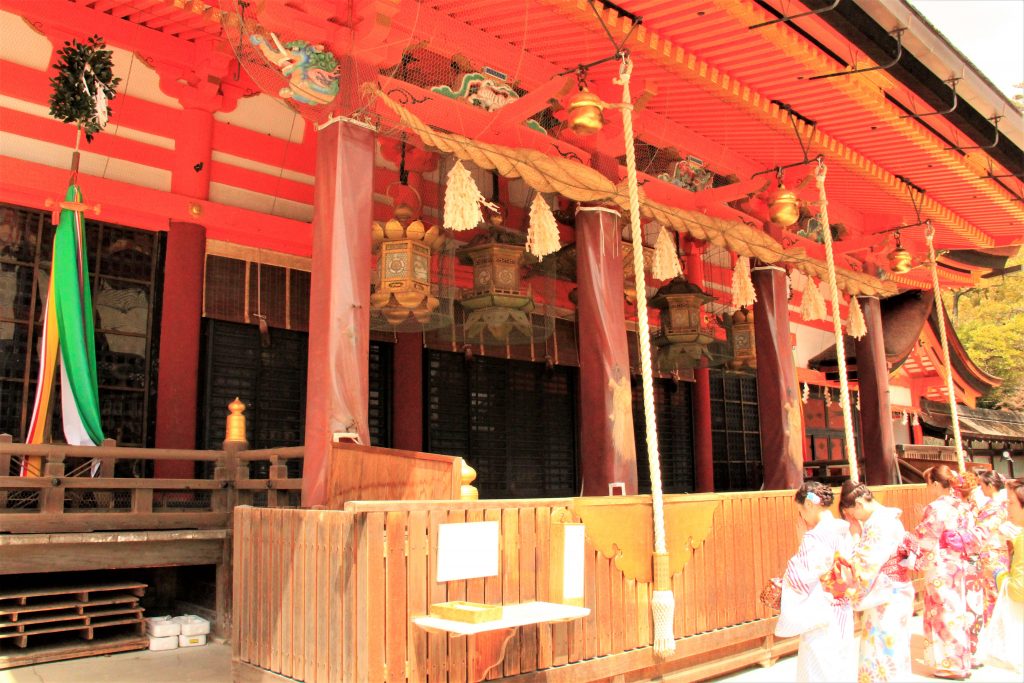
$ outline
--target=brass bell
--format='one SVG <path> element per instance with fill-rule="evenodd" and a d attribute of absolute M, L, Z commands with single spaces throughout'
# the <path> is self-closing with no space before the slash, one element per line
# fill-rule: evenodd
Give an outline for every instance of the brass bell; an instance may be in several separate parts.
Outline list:
<path fill-rule="evenodd" d="M 888 259 L 890 270 L 895 273 L 906 273 L 912 269 L 912 254 L 899 246 L 888 254 Z"/>
<path fill-rule="evenodd" d="M 778 188 L 768 199 L 769 217 L 771 222 L 784 227 L 789 227 L 797 223 L 800 217 L 800 201 L 794 192 L 780 183 Z"/>
<path fill-rule="evenodd" d="M 602 130 L 604 123 L 602 112 L 606 105 L 598 96 L 583 88 L 574 95 L 567 104 L 568 114 L 568 124 L 575 133 L 582 136 L 594 134 Z"/>

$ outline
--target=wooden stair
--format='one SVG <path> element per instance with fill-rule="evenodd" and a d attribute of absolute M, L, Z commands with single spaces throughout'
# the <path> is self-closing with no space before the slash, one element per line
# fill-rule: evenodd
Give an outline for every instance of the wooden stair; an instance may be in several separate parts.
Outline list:
<path fill-rule="evenodd" d="M 23 665 L 144 648 L 148 646 L 142 608 L 139 604 L 147 586 L 141 583 L 122 582 L 118 583 L 41 588 L 0 592 L 0 670 Z M 52 638 L 40 639 L 44 634 L 61 634 L 78 636 L 64 643 L 55 643 Z"/>

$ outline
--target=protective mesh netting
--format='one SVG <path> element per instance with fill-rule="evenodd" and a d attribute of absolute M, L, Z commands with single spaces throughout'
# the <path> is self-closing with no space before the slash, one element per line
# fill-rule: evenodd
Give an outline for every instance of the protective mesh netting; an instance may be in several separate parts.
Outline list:
<path fill-rule="evenodd" d="M 382 301 L 381 278 L 412 254 L 381 257 L 387 241 L 400 233 L 394 220 L 401 219 L 408 233 L 409 216 L 398 216 L 403 205 L 412 205 L 412 220 L 421 222 L 424 233 L 437 232 L 429 253 L 429 292 L 418 310 L 406 316 L 392 304 L 373 308 L 370 326 L 384 332 L 430 331 L 432 339 L 455 348 L 477 347 L 480 351 L 522 357 L 526 348 L 531 358 L 554 331 L 558 319 L 572 320 L 575 306 L 569 295 L 574 285 L 573 204 L 553 195 L 544 197 L 559 218 L 563 252 L 540 261 L 527 255 L 522 257 L 518 293 L 533 300 L 529 305 L 508 295 L 490 307 L 474 301 L 479 270 L 470 254 L 472 247 L 491 242 L 524 244 L 534 192 L 520 180 L 497 182 L 490 172 L 465 161 L 484 197 L 500 205 L 504 216 L 495 226 L 488 219 L 475 230 L 457 233 L 442 229 L 446 176 L 455 159 L 424 147 L 418 137 L 401 124 L 395 111 L 382 103 L 382 95 L 409 108 L 440 108 L 444 116 L 433 116 L 435 132 L 461 131 L 476 139 L 495 142 L 493 114 L 528 94 L 518 81 L 502 70 L 507 65 L 477 63 L 457 52 L 458 42 L 432 28 L 411 31 L 403 45 L 390 45 L 383 66 L 372 67 L 326 45 L 311 45 L 291 26 L 266 26 L 260 20 L 257 4 L 236 0 L 222 0 L 225 33 L 248 76 L 262 89 L 316 125 L 340 116 L 367 122 L 377 130 L 379 143 L 374 185 L 376 203 L 374 218 L 384 238 L 375 238 L 375 292 Z M 677 191 L 697 192 L 737 181 L 716 171 L 707 161 L 673 145 L 674 125 L 664 116 L 647 120 L 638 128 L 635 148 L 641 184 L 669 184 Z M 565 62 L 564 88 L 523 115 L 518 124 L 539 136 L 580 141 L 567 131 L 566 100 L 584 83 L 598 88 L 605 99 L 615 99 L 611 81 L 619 67 L 614 61 L 592 69 L 581 78 L 572 72 L 579 64 Z M 709 325 L 716 325 L 716 340 L 703 355 L 700 364 L 720 365 L 728 360 L 729 253 L 721 249 L 723 265 L 706 268 L 702 290 L 717 299 L 706 306 Z M 496 37 L 509 47 L 504 56 L 512 63 L 517 50 L 526 56 L 527 18 Z M 580 63 L 612 52 L 605 37 L 594 35 L 579 56 Z M 649 222 L 643 232 L 647 262 L 662 226 Z M 617 112 L 607 112 L 608 134 L 621 138 L 621 120 Z M 629 267 L 625 268 L 628 312 L 637 295 Z M 667 374 L 681 368 L 678 359 L 659 363 L 659 370 Z M 651 297 L 665 283 L 649 280 L 646 294 Z M 652 311 L 652 323 L 657 325 L 658 311 Z"/>

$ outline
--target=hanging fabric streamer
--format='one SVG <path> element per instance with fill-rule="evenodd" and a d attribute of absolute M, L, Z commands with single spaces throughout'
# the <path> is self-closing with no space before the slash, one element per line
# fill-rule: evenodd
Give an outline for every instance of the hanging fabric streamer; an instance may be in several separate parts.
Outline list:
<path fill-rule="evenodd" d="M 800 311 L 802 319 L 806 321 L 824 320 L 827 316 L 825 303 L 817 284 L 809 275 L 803 288 L 803 294 Z"/>
<path fill-rule="evenodd" d="M 484 199 L 471 174 L 458 159 L 447 175 L 447 184 L 445 192 L 444 227 L 456 231 L 464 231 L 476 228 L 483 220 L 482 206 Z"/>
<path fill-rule="evenodd" d="M 815 177 L 818 190 L 822 231 L 824 239 L 832 310 L 833 327 L 840 385 L 840 402 L 843 417 L 846 455 L 849 461 L 850 479 L 855 482 L 860 481 L 854 439 L 846 361 L 846 353 L 841 323 L 840 306 L 841 301 L 839 292 L 834 259 L 831 229 L 828 216 L 826 191 L 824 186 L 827 170 L 823 158 L 819 157 L 818 166 Z"/>
<path fill-rule="evenodd" d="M 659 280 L 670 280 L 682 276 L 682 270 L 676 249 L 675 240 L 666 227 L 662 226 L 656 242 L 652 270 L 652 278 Z"/>
<path fill-rule="evenodd" d="M 536 193 L 531 204 L 529 225 L 526 246 L 528 252 L 541 259 L 545 256 L 560 250 L 559 233 L 557 223 L 549 205 L 541 194 Z"/>
<path fill-rule="evenodd" d="M 951 362 L 945 324 L 944 306 L 942 301 L 937 268 L 937 257 L 933 243 L 935 231 L 930 221 L 927 221 L 925 233 L 929 252 L 929 260 L 937 318 L 943 355 L 943 364 L 941 371 L 944 376 L 950 409 L 952 427 L 959 471 L 963 472 L 965 468 L 965 462 L 958 413 L 951 368 Z M 915 425 L 917 424 L 915 415 Z"/>
<path fill-rule="evenodd" d="M 737 260 L 733 273 L 732 284 L 732 303 L 735 308 L 748 307 L 752 306 L 756 300 L 756 296 L 751 277 L 750 259 L 745 256 L 740 256 Z"/>
<path fill-rule="evenodd" d="M 864 337 L 867 333 L 865 320 L 863 314 L 858 298 L 851 295 L 850 299 L 847 329 L 850 336 L 858 340 Z"/>
<path fill-rule="evenodd" d="M 644 293 L 646 289 L 642 249 L 635 247 L 632 251 L 633 269 L 637 293 L 637 312 L 646 438 L 651 487 L 654 539 L 653 568 L 653 588 L 651 602 L 654 630 L 653 648 L 658 656 L 667 656 L 675 652 L 676 645 L 673 631 L 674 599 L 666 540 L 662 483 L 655 412 L 650 340 L 646 297 Z M 628 55 L 623 53 L 618 82 L 623 88 L 621 107 L 626 154 L 631 236 L 634 245 L 642 245 L 635 149 L 632 120 L 632 107 L 629 83 L 633 64 Z"/>

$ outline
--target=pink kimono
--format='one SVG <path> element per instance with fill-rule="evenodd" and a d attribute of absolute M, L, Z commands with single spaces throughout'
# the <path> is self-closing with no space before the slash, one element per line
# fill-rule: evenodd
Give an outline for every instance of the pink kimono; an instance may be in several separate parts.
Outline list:
<path fill-rule="evenodd" d="M 969 508 L 952 494 L 946 494 L 935 500 L 926 507 L 921 521 L 915 530 L 923 554 L 917 567 L 924 572 L 924 608 L 925 663 L 937 669 L 959 675 L 965 675 L 971 671 L 972 657 L 969 630 L 974 617 L 967 612 L 967 590 L 969 554 L 975 550 L 974 520 Z"/>

